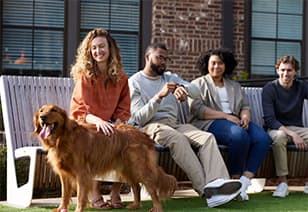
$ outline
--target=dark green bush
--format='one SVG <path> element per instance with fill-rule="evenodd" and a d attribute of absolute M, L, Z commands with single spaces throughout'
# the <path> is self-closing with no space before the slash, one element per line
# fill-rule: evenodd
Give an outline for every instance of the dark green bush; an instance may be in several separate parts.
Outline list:
<path fill-rule="evenodd" d="M 2 146 L 0 146 L 0 200 L 6 200 L 6 147 Z"/>

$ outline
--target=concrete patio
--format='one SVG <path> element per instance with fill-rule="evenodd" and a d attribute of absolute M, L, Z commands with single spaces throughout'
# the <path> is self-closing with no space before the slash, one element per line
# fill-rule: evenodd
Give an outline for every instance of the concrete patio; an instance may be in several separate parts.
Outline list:
<path fill-rule="evenodd" d="M 32 205 L 30 206 L 56 206 L 60 203 L 60 198 L 49 198 L 45 199 L 33 199 L 32 201 Z M 177 190 L 172 198 L 183 198 L 198 197 L 198 194 L 192 189 L 184 189 L 182 190 Z M 121 194 L 122 201 L 127 202 L 132 201 L 133 197 L 132 193 L 127 193 L 129 194 Z M 303 192 L 304 188 L 304 186 L 290 186 L 288 190 L 293 191 Z M 150 198 L 144 190 L 142 190 L 141 197 L 142 200 L 150 200 Z M 276 188 L 276 186 L 265 186 L 263 191 L 274 191 Z M 73 197 L 72 200 L 73 204 L 76 204 L 76 197 Z M 109 195 L 103 195 L 105 199 L 109 199 Z M 6 201 L 2 201 L 0 204 L 6 205 Z"/>

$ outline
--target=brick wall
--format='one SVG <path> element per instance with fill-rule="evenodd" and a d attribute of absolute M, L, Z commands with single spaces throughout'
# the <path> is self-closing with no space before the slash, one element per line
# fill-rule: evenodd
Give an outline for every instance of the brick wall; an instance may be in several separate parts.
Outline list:
<path fill-rule="evenodd" d="M 191 80 L 200 75 L 195 66 L 197 59 L 201 52 L 205 51 L 211 48 L 219 48 L 222 44 L 222 28 L 222 0 L 167 0 L 153 0 L 152 23 L 152 42 L 161 42 L 166 43 L 170 51 L 170 56 L 173 62 L 169 65 L 169 69 L 178 74 L 186 80 Z M 244 0 L 233 0 L 234 28 L 233 36 L 234 50 L 236 57 L 239 61 L 239 65 L 236 71 L 243 70 L 244 64 Z"/>
<path fill-rule="evenodd" d="M 244 22 L 245 18 L 244 14 L 245 4 L 245 0 L 233 0 L 233 45 L 234 53 L 238 62 L 238 65 L 235 71 L 236 71 L 238 75 L 239 75 L 246 70 L 244 70 L 245 52 L 245 48 L 248 48 L 245 44 L 244 29 Z"/>

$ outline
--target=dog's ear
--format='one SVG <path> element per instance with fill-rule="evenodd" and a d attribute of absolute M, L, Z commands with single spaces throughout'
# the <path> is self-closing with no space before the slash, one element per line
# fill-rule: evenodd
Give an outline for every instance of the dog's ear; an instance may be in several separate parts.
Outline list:
<path fill-rule="evenodd" d="M 68 130 L 72 131 L 77 127 L 77 123 L 73 120 L 71 120 L 68 116 L 65 121 L 65 123 L 66 129 L 70 129 Z"/>
<path fill-rule="evenodd" d="M 68 130 L 70 131 L 74 129 L 77 125 L 77 123 L 69 118 L 65 110 L 61 109 L 60 110 L 61 115 L 63 118 L 64 122 L 63 127 Z"/>
<path fill-rule="evenodd" d="M 34 129 L 33 134 L 37 134 L 35 135 L 39 134 L 40 130 L 41 132 L 41 127 L 39 123 L 39 108 L 35 113 L 33 117 L 33 121 Z"/>

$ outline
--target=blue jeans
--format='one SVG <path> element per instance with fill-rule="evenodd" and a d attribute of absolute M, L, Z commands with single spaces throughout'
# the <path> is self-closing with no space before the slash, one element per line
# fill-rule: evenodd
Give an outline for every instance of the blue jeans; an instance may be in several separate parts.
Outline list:
<path fill-rule="evenodd" d="M 248 171 L 256 174 L 267 154 L 271 143 L 271 139 L 267 133 L 261 128 L 251 122 L 249 124 L 249 129 L 246 131 L 241 127 L 230 121 L 224 119 L 214 120 L 207 131 L 213 133 L 216 139 L 218 144 L 226 145 L 228 148 L 228 166 L 230 175 L 242 175 L 243 171 Z"/>

